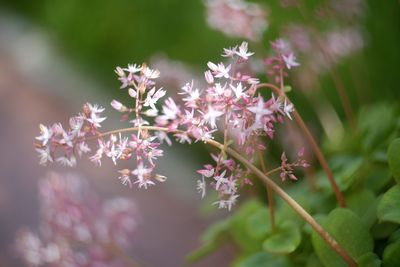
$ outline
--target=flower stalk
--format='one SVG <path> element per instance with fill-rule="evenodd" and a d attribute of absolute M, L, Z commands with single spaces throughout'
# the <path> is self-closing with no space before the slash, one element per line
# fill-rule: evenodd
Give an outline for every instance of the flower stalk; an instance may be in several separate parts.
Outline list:
<path fill-rule="evenodd" d="M 321 150 L 315 140 L 315 139 L 306 125 L 299 113 L 298 113 L 296 109 L 293 112 L 293 116 L 306 138 L 310 145 L 321 166 L 326 174 L 331 187 L 335 194 L 335 196 L 340 207 L 346 207 L 346 203 L 344 197 L 339 188 L 336 182 L 333 174 Z M 268 88 L 280 96 L 284 97 L 286 99 L 291 102 L 283 90 L 281 90 L 273 84 L 267 83 L 262 83 L 257 85 L 257 89 Z"/>
<path fill-rule="evenodd" d="M 225 152 L 240 162 L 250 170 L 264 183 L 270 188 L 292 208 L 299 216 L 303 218 L 338 255 L 350 266 L 357 266 L 356 262 L 320 224 L 300 205 L 278 185 L 264 173 L 239 153 L 230 147 L 226 147 L 222 144 L 212 139 L 206 139 L 204 142 L 215 147 L 216 148 Z M 151 126 L 142 126 L 141 129 L 151 131 L 161 131 L 169 133 L 181 133 L 184 131 L 178 130 L 171 130 L 165 127 Z M 138 130 L 138 126 L 129 128 L 119 129 L 98 134 L 98 137 L 102 137 L 122 132 L 133 132 Z M 96 137 L 92 137 L 84 140 L 87 141 L 94 139 Z"/>

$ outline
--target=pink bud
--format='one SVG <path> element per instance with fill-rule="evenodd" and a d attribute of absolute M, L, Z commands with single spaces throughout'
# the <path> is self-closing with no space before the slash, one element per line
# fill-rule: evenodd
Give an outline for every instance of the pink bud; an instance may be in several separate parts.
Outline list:
<path fill-rule="evenodd" d="M 120 112 L 125 112 L 127 109 L 123 104 L 116 100 L 114 100 L 111 102 L 111 106 L 116 110 Z"/>
<path fill-rule="evenodd" d="M 212 71 L 207 70 L 209 71 L 207 71 L 204 73 L 206 81 L 208 81 L 206 82 L 210 84 L 214 83 L 214 78 L 211 72 Z"/>

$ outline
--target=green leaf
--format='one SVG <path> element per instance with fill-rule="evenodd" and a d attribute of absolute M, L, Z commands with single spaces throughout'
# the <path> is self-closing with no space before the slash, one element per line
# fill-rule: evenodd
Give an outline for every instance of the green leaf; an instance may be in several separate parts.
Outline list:
<path fill-rule="evenodd" d="M 385 103 L 385 104 L 376 105 L 367 109 L 362 110 L 359 114 L 360 114 L 358 122 L 359 129 L 362 135 L 362 145 L 365 150 L 370 150 L 382 144 L 382 140 L 386 140 L 388 136 L 392 133 L 395 127 L 396 119 L 395 109 Z"/>
<path fill-rule="evenodd" d="M 191 262 L 191 263 L 199 260 L 203 258 L 218 249 L 225 235 L 226 235 L 230 225 L 230 219 L 224 219 L 226 220 L 219 221 L 213 224 L 203 233 L 201 237 L 202 245 L 198 248 L 191 252 L 186 257 L 186 261 Z"/>
<path fill-rule="evenodd" d="M 380 267 L 381 265 L 381 261 L 377 255 L 371 252 L 370 252 L 366 254 L 365 254 L 357 259 L 357 263 L 359 264 L 359 267 Z"/>
<path fill-rule="evenodd" d="M 400 241 L 398 241 L 387 246 L 384 251 L 383 254 L 383 266 L 388 267 L 398 267 L 400 264 Z"/>
<path fill-rule="evenodd" d="M 268 208 L 264 207 L 263 207 L 259 209 L 255 212 L 256 213 L 250 215 L 247 220 L 246 223 L 246 229 L 249 234 L 253 237 L 258 239 L 259 238 L 264 238 L 271 230 L 270 221 L 270 217 Z"/>
<path fill-rule="evenodd" d="M 390 222 L 399 223 L 400 225 L 400 185 L 395 185 L 397 186 L 394 186 L 385 193 L 382 198 L 379 202 L 378 207 L 377 214 L 380 221 L 386 221 Z"/>
<path fill-rule="evenodd" d="M 365 190 L 360 190 L 356 192 L 352 192 L 351 194 L 347 194 L 346 196 L 346 200 L 348 208 L 350 209 L 357 215 L 361 218 L 364 213 L 368 210 L 372 203 L 376 201 L 376 198 L 373 192 L 369 191 L 371 190 L 363 189 Z"/>
<path fill-rule="evenodd" d="M 400 138 L 396 138 L 398 139 L 393 140 L 390 145 L 388 149 L 388 160 L 389 166 L 393 176 L 398 183 L 400 183 Z"/>
<path fill-rule="evenodd" d="M 327 218 L 322 221 L 321 224 L 353 259 L 356 259 L 373 250 L 373 240 L 370 235 L 367 228 L 360 218 L 351 211 L 347 209 L 337 208 L 330 213 Z M 332 267 L 347 266 L 340 256 L 334 252 L 316 232 L 313 232 L 312 239 L 313 246 L 321 262 L 328 267 Z"/>
<path fill-rule="evenodd" d="M 273 255 L 269 253 L 265 252 L 259 252 L 251 255 L 246 258 L 245 258 L 236 264 L 235 263 L 235 267 L 263 267 L 267 266 L 280 267 L 287 267 L 291 266 L 290 263 L 287 258 L 281 256 Z"/>
<path fill-rule="evenodd" d="M 253 252 L 261 250 L 262 238 L 256 238 L 250 235 L 246 228 L 246 222 L 249 217 L 250 216 L 258 211 L 264 205 L 258 201 L 249 201 L 243 204 L 236 212 L 232 218 L 230 230 L 231 235 L 236 244 L 245 252 Z"/>
<path fill-rule="evenodd" d="M 298 226 L 294 222 L 286 221 L 279 226 L 274 233 L 273 233 L 264 241 L 263 245 L 263 249 L 269 252 L 274 253 L 290 253 L 294 251 L 299 245 L 301 241 L 301 234 Z"/>

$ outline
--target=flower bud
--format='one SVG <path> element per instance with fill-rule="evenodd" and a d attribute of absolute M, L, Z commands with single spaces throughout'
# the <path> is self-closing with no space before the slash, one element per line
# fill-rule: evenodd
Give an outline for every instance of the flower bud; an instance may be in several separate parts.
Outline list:
<path fill-rule="evenodd" d="M 165 182 L 167 179 L 167 177 L 159 174 L 156 174 L 155 177 L 156 180 L 160 182 Z"/>
<path fill-rule="evenodd" d="M 207 70 L 209 71 L 207 71 L 204 73 L 206 81 L 208 81 L 206 82 L 210 84 L 214 83 L 214 78 L 211 72 L 212 71 Z"/>
<path fill-rule="evenodd" d="M 123 104 L 116 100 L 114 100 L 111 102 L 111 106 L 116 110 L 120 112 L 124 112 L 128 110 L 127 109 Z"/>

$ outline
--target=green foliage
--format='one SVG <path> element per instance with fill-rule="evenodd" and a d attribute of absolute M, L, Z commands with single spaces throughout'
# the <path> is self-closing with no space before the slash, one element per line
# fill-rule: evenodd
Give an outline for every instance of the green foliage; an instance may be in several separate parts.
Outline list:
<path fill-rule="evenodd" d="M 311 188 L 307 181 L 299 181 L 284 189 L 323 226 L 358 264 L 363 267 L 391 266 L 400 266 L 400 191 L 400 187 L 391 176 L 397 177 L 396 169 L 400 164 L 398 148 L 400 139 L 396 139 L 399 133 L 398 117 L 400 113 L 391 106 L 383 104 L 363 109 L 363 115 L 359 116 L 359 127 L 354 134 L 347 133 L 340 144 L 336 145 L 325 142 L 324 146 L 329 154 L 328 161 L 341 188 L 344 192 L 348 208 L 338 208 L 334 196 L 324 175 L 317 176 L 317 181 Z M 330 266 L 334 267 L 347 266 L 344 262 L 311 227 L 307 224 L 281 199 L 276 198 L 275 208 L 276 230 L 271 229 L 268 206 L 261 202 L 253 200 L 244 203 L 226 220 L 230 222 L 224 232 L 226 242 L 233 242 L 239 249 L 239 256 L 235 260 L 233 266 L 304 266 L 311 267 Z M 217 249 L 221 243 L 211 249 Z"/>
<path fill-rule="evenodd" d="M 390 145 L 388 151 L 388 161 L 391 172 L 393 176 L 399 184 L 400 182 L 400 138 L 396 138 Z"/>
<path fill-rule="evenodd" d="M 263 267 L 267 266 L 282 267 L 287 267 L 291 266 L 287 259 L 265 252 L 259 252 L 249 256 L 238 262 L 233 266 L 236 267 Z"/>
<path fill-rule="evenodd" d="M 373 240 L 367 228 L 359 217 L 351 211 L 349 209 L 337 208 L 330 213 L 325 220 L 322 221 L 322 225 L 336 240 L 347 252 L 351 256 L 356 259 L 365 254 L 373 251 Z M 312 240 L 314 248 L 319 258 L 324 265 L 328 267 L 347 266 L 345 262 L 336 254 L 316 232 L 312 232 Z"/>
<path fill-rule="evenodd" d="M 400 185 L 395 185 L 397 186 L 394 186 L 385 193 L 379 203 L 377 212 L 379 220 L 381 221 L 385 221 L 392 222 L 400 224 Z"/>
<path fill-rule="evenodd" d="M 383 266 L 386 267 L 398 267 L 400 263 L 400 242 L 398 241 L 396 242 L 391 244 L 386 247 L 383 254 Z"/>
<path fill-rule="evenodd" d="M 299 228 L 294 222 L 286 221 L 278 226 L 278 227 L 271 235 L 267 237 L 263 243 L 263 249 L 271 253 L 290 253 L 296 250 L 300 243 L 301 239 L 301 233 Z"/>

